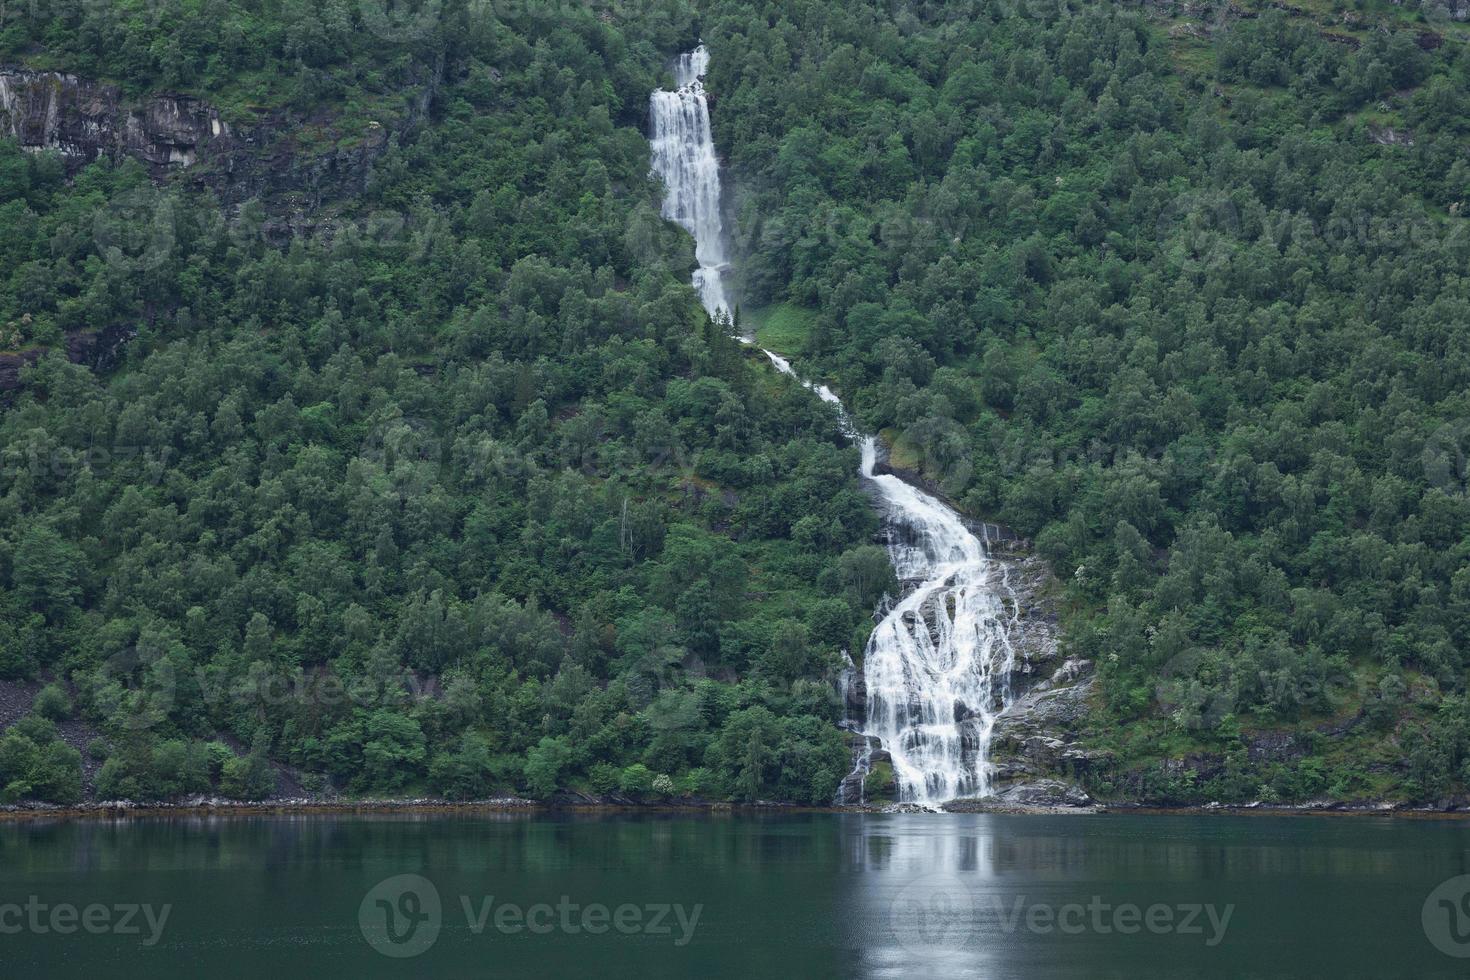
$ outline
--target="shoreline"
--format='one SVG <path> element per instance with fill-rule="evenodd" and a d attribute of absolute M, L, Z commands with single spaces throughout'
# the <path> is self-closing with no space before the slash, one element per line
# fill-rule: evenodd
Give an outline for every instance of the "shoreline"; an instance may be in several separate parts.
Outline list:
<path fill-rule="evenodd" d="M 253 802 L 216 799 L 190 799 L 178 802 L 107 801 L 68 805 L 11 805 L 0 808 L 0 822 L 148 819 L 179 817 L 323 816 L 376 815 L 543 815 L 556 814 L 611 815 L 647 813 L 705 815 L 770 814 L 774 813 L 880 815 L 943 815 L 977 813 L 1023 816 L 1162 816 L 1177 815 L 1218 816 L 1317 816 L 1340 817 L 1371 816 L 1412 819 L 1470 819 L 1470 808 L 1437 808 L 1385 803 L 1275 804 L 1210 804 L 1173 807 L 1129 802 L 1076 807 L 952 801 L 937 811 L 901 806 L 813 806 L 766 801 L 744 804 L 708 801 L 665 801 L 653 802 L 574 800 L 536 801 L 516 796 L 476 801 L 451 801 L 428 798 L 349 800 L 285 799 Z"/>

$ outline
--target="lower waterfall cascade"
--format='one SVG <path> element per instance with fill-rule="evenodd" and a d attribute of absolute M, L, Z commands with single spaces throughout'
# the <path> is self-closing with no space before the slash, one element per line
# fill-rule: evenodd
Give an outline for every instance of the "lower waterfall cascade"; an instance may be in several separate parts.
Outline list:
<path fill-rule="evenodd" d="M 861 432 L 830 387 L 801 379 L 785 357 L 762 348 L 772 365 L 836 407 L 842 429 L 861 449 L 860 476 L 876 497 L 882 514 L 888 552 L 902 586 L 900 598 L 885 598 L 878 611 L 880 618 L 867 643 L 860 669 L 866 690 L 866 717 L 845 722 L 865 742 L 853 772 L 859 787 L 876 742 L 891 760 L 900 802 L 932 807 L 953 798 L 989 796 L 992 788 L 990 748 L 995 721 L 1011 699 L 1009 678 L 1017 663 L 1011 638 L 1019 613 L 1003 564 L 988 557 L 986 546 L 949 505 L 893 475 L 877 472 L 879 453 L 877 439 Z M 679 57 L 674 65 L 677 90 L 653 92 L 650 107 L 653 169 L 667 187 L 662 213 L 694 236 L 698 265 L 692 281 L 710 317 L 730 316 L 723 274 L 729 266 L 720 214 L 720 177 L 703 80 L 711 57 L 703 44 Z"/>

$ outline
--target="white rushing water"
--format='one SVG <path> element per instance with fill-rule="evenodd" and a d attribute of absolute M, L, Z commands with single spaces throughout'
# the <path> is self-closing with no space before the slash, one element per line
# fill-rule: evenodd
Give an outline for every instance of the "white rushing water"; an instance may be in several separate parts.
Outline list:
<path fill-rule="evenodd" d="M 1017 614 L 1016 604 L 1001 601 L 1009 589 L 1002 566 L 987 559 L 984 547 L 954 511 L 940 501 L 890 474 L 875 474 L 877 455 L 874 438 L 862 439 L 862 476 L 876 484 L 889 526 L 889 554 L 908 591 L 886 611 L 868 641 L 863 664 L 867 702 L 866 734 L 877 738 L 890 754 L 902 801 L 933 805 L 953 798 L 989 795 L 991 788 L 990 747 L 995 721 L 1010 699 L 1009 678 L 1017 663 L 1010 638 Z"/>
<path fill-rule="evenodd" d="M 693 275 L 694 286 L 711 317 L 731 314 L 723 283 L 723 271 L 728 265 L 720 214 L 721 192 L 717 158 L 711 132 L 708 102 L 702 81 L 709 64 L 709 51 L 703 45 L 680 56 L 675 64 L 676 91 L 654 91 L 650 102 L 652 159 L 653 171 L 662 178 L 667 189 L 662 208 L 663 216 L 685 228 L 694 237 L 699 268 Z"/>
<path fill-rule="evenodd" d="M 774 352 L 763 351 L 777 370 L 791 376 L 837 408 L 843 430 L 861 445 L 861 475 L 875 491 L 883 511 L 889 554 L 904 588 L 901 598 L 885 604 L 861 663 L 866 689 L 866 720 L 848 722 L 890 754 L 901 801 L 931 806 L 958 797 L 988 795 L 990 787 L 989 749 L 994 722 L 1009 700 L 1008 678 L 1016 663 L 1010 635 L 1017 613 L 1000 598 L 1008 589 L 1002 567 L 988 559 L 983 544 L 950 507 L 890 474 L 877 474 L 877 440 L 861 433 L 829 387 L 801 380 L 787 360 Z M 710 61 L 704 45 L 680 57 L 675 68 L 677 92 L 656 91 L 651 98 L 653 167 L 668 188 L 662 212 L 694 235 L 699 266 L 693 281 L 710 316 L 729 312 L 722 274 L 728 265 L 719 214 L 720 181 L 702 79 Z M 858 763 L 863 768 L 872 751 L 866 749 Z"/>

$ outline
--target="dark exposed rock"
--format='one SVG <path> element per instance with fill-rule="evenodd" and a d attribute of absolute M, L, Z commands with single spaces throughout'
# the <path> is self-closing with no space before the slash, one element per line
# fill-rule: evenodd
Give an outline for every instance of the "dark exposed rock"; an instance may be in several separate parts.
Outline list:
<path fill-rule="evenodd" d="M 68 359 L 73 363 L 84 365 L 94 370 L 103 371 L 112 369 L 120 360 L 128 342 L 137 335 L 137 329 L 130 325 L 117 325 L 101 330 L 72 330 L 65 335 Z"/>
<path fill-rule="evenodd" d="M 102 765 L 87 752 L 90 743 L 101 737 L 102 733 L 79 717 L 72 717 L 56 723 L 57 736 L 81 754 L 83 792 L 89 797 L 94 793 L 96 776 Z M 31 711 L 37 696 L 46 680 L 24 681 L 0 681 L 0 734 L 7 730 Z M 69 695 L 75 698 L 75 690 L 68 690 Z"/>
<path fill-rule="evenodd" d="M 853 761 L 852 768 L 839 784 L 834 801 L 839 806 L 864 805 L 870 803 L 875 796 L 890 799 L 896 796 L 896 787 L 892 779 L 891 754 L 883 749 L 877 739 L 850 729 L 846 732 L 850 757 Z M 887 785 L 877 785 L 872 774 L 888 766 L 889 779 Z"/>
<path fill-rule="evenodd" d="M 0 68 L 0 133 L 15 139 L 25 148 L 33 150 L 49 149 L 59 152 L 70 172 L 102 157 L 132 156 L 146 163 L 155 176 L 196 163 L 202 150 L 214 141 L 228 141 L 234 135 L 215 109 L 191 97 L 163 94 L 131 106 L 123 103 L 115 86 L 82 79 L 72 74 L 16 68 Z"/>
<path fill-rule="evenodd" d="M 66 332 L 64 344 L 67 357 L 72 363 L 81 364 L 98 371 L 110 370 L 120 361 L 127 342 L 137 335 L 136 327 L 117 325 L 103 330 L 75 330 Z M 36 347 L 16 352 L 0 353 L 0 395 L 19 389 L 22 369 L 33 364 L 47 353 L 48 348 Z"/>
<path fill-rule="evenodd" d="M 20 385 L 20 375 L 23 368 L 36 362 L 46 351 L 41 348 L 34 348 L 23 351 L 0 353 L 0 392 L 15 391 Z"/>
<path fill-rule="evenodd" d="M 1077 785 L 1060 779 L 1044 778 L 1013 785 L 992 796 L 977 800 L 966 799 L 950 801 L 941 808 L 948 812 L 976 812 L 1018 810 L 1092 808 L 1097 803 Z"/>
<path fill-rule="evenodd" d="M 193 185 L 211 188 L 226 206 L 257 198 L 277 205 L 268 209 L 293 225 L 304 212 L 331 198 L 363 190 L 375 160 L 387 149 L 393 137 L 414 131 L 427 114 L 443 75 L 441 65 L 422 69 L 419 84 L 409 90 L 406 108 L 381 122 L 369 122 L 361 132 L 346 132 L 287 109 L 272 111 L 245 125 L 225 121 L 215 107 L 189 96 L 161 92 L 135 102 L 125 99 L 116 86 L 66 73 L 0 66 L 0 131 L 31 151 L 58 151 L 70 173 L 102 157 L 132 157 L 145 163 L 156 180 L 184 175 Z M 302 140 L 307 132 L 326 136 L 322 147 L 304 148 Z"/>
<path fill-rule="evenodd" d="M 1386 146 L 1413 146 L 1415 142 L 1414 134 L 1409 130 L 1399 128 L 1370 126 L 1368 130 L 1369 138 L 1375 143 Z"/>
<path fill-rule="evenodd" d="M 247 125 L 231 124 L 212 106 L 192 96 L 158 93 L 141 100 L 127 100 L 116 86 L 61 72 L 0 66 L 0 136 L 14 138 L 26 151 L 56 151 L 70 174 L 99 159 L 133 157 L 146 165 L 155 181 L 182 181 L 196 188 L 209 188 L 227 208 L 255 199 L 264 203 L 268 215 L 260 232 L 277 244 L 297 235 L 323 234 L 312 214 L 327 201 L 364 191 L 374 163 L 397 137 L 411 134 L 427 115 L 442 78 L 441 65 L 420 68 L 420 82 L 407 90 L 406 109 L 387 118 L 386 123 L 370 122 L 362 132 L 343 132 L 329 121 L 307 120 L 287 109 L 269 112 Z M 114 366 L 135 328 L 116 327 L 100 331 L 73 331 L 65 337 L 68 359 L 102 371 Z M 22 369 L 45 355 L 43 347 L 0 353 L 0 394 L 18 389 Z M 303 134 L 309 131 L 323 138 L 312 148 L 303 147 Z"/>
<path fill-rule="evenodd" d="M 1297 736 L 1289 732 L 1258 732 L 1243 736 L 1249 760 L 1253 762 L 1274 761 L 1295 761 L 1306 755 L 1308 751 L 1307 747 L 1301 743 Z"/>

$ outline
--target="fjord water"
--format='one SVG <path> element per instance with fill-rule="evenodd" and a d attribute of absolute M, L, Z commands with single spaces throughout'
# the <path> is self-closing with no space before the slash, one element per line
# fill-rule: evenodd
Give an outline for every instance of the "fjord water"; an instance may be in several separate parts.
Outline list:
<path fill-rule="evenodd" d="M 1436 950 L 1421 924 L 1421 909 L 1437 882 L 1470 871 L 1470 823 L 1366 817 L 1014 816 L 983 814 L 533 815 L 171 818 L 0 824 L 0 964 L 11 977 L 553 977 L 1144 977 L 1459 976 L 1465 964 Z M 702 906 L 687 943 L 672 916 L 670 934 L 472 929 L 462 906 L 480 910 L 493 895 L 493 905 Z M 416 956 L 392 959 L 368 944 L 361 917 L 365 897 L 380 881 L 404 874 L 420 875 L 435 887 L 443 913 L 436 940 Z M 4 911 L 33 897 L 40 904 L 172 906 L 158 942 L 144 947 L 144 935 L 37 932 Z M 1223 935 L 1201 914 L 1198 933 L 1119 932 L 1104 914 L 1105 933 L 1086 914 L 1081 932 L 1065 932 L 1032 909 L 1207 906 L 1232 909 Z"/>
<path fill-rule="evenodd" d="M 890 556 L 905 592 L 886 606 L 862 656 L 867 717 L 849 721 L 870 744 L 875 741 L 890 754 L 900 801 L 927 805 L 990 793 L 989 751 L 994 723 L 1008 701 L 1007 679 L 1016 662 L 1010 634 L 1016 623 L 1016 607 L 1000 566 L 987 560 L 984 547 L 956 513 L 944 503 L 890 475 L 877 474 L 877 440 L 861 434 L 834 393 L 826 385 L 806 385 L 839 411 L 844 429 L 861 444 L 861 476 L 876 493 L 885 522 Z M 721 184 L 703 78 L 709 66 L 710 53 L 703 45 L 677 58 L 674 69 L 677 91 L 655 91 L 650 101 L 652 166 L 667 188 L 662 213 L 694 236 L 698 265 L 692 280 L 711 317 L 731 311 L 722 277 L 729 264 L 720 216 Z M 764 352 L 778 371 L 798 377 L 788 360 L 770 351 Z M 871 753 L 865 751 L 857 763 L 861 770 Z"/>

